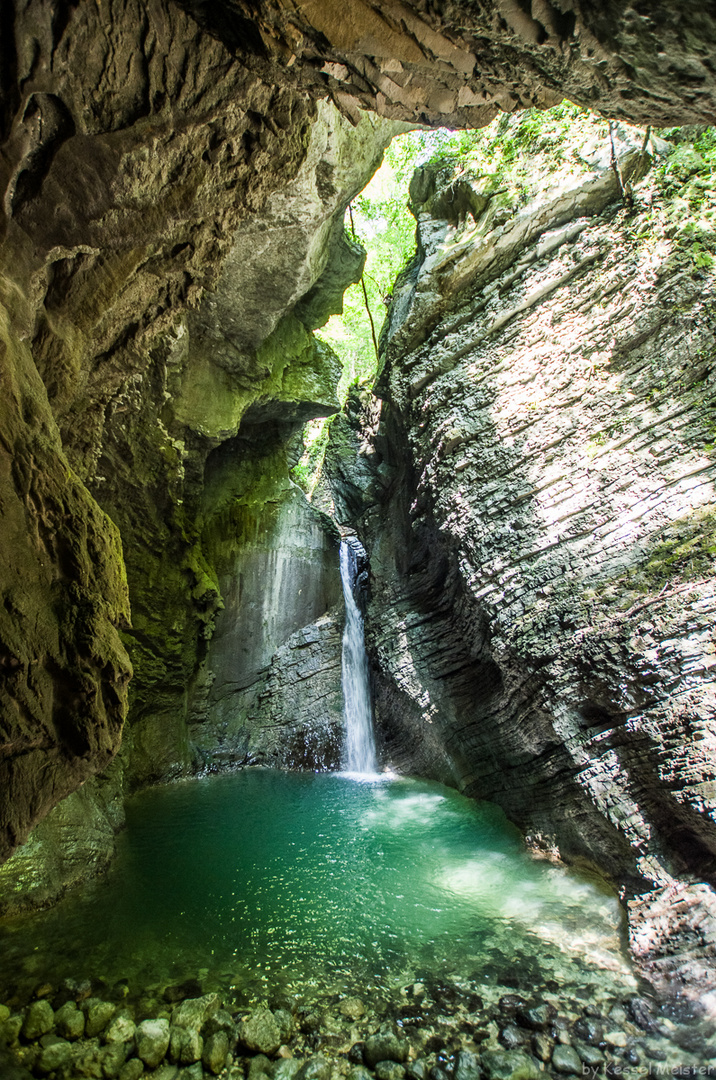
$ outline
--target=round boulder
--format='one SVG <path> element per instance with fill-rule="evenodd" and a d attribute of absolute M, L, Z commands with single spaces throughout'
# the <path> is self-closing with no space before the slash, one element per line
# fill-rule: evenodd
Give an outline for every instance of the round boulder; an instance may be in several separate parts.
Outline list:
<path fill-rule="evenodd" d="M 135 1035 L 137 1055 L 149 1069 L 156 1068 L 166 1055 L 169 1046 L 170 1036 L 170 1025 L 166 1019 L 147 1019 L 138 1025 Z"/>

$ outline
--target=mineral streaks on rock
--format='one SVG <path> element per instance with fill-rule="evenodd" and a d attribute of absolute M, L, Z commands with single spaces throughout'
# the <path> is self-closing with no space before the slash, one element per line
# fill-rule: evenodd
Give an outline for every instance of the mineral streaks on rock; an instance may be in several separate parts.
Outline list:
<path fill-rule="evenodd" d="M 194 752 L 204 767 L 249 762 L 323 769 L 338 761 L 342 723 L 340 626 L 332 612 L 340 603 L 337 544 L 299 489 L 291 483 L 280 434 L 272 449 L 259 450 L 266 431 L 247 434 L 218 448 L 209 459 L 206 476 L 203 546 L 217 571 L 223 601 L 190 704 L 188 733 Z"/>
<path fill-rule="evenodd" d="M 687 199 L 708 215 L 715 206 L 708 180 L 695 175 L 667 198 L 657 184 L 645 180 L 633 211 L 614 203 L 590 217 L 575 190 L 571 217 L 543 220 L 544 199 L 520 213 L 540 226 L 535 234 L 526 226 L 508 259 L 479 264 L 490 228 L 419 220 L 422 232 L 441 226 L 441 242 L 397 289 L 381 392 L 398 416 L 391 436 L 397 461 L 404 427 L 403 472 L 408 493 L 394 495 L 388 525 L 374 537 L 371 562 L 375 579 L 367 630 L 374 657 L 410 708 L 393 711 L 386 696 L 385 722 L 405 731 L 392 737 L 405 749 L 417 725 L 438 727 L 463 791 L 499 802 L 534 838 L 555 839 L 566 855 L 587 857 L 639 891 L 649 882 L 665 887 L 689 873 L 709 880 L 714 868 L 716 603 L 713 574 L 716 467 L 713 462 L 715 286 L 712 264 L 698 258 Z M 460 272 L 461 259 L 477 270 L 470 285 Z M 509 236 L 515 223 L 506 222 L 499 237 Z"/>
<path fill-rule="evenodd" d="M 684 3 L 652 10 L 616 3 L 597 5 L 581 0 L 572 3 L 493 0 L 476 5 L 464 0 L 433 6 L 414 0 L 390 0 L 376 5 L 365 0 L 267 0 L 249 5 L 241 0 L 223 0 L 210 6 L 195 0 L 182 1 L 233 48 L 252 52 L 257 71 L 270 64 L 283 77 L 330 95 L 347 114 L 355 116 L 359 108 L 369 108 L 385 116 L 447 126 L 478 127 L 488 123 L 499 111 L 556 104 L 564 96 L 610 115 L 647 123 L 711 122 L 716 102 L 716 84 L 711 57 L 716 28 L 712 14 Z"/>
<path fill-rule="evenodd" d="M 216 576 L 201 550 L 197 521 L 206 455 L 220 441 L 235 434 L 245 412 L 256 401 L 293 424 L 335 408 L 336 359 L 312 340 L 309 328 L 325 318 L 348 281 L 360 273 L 363 255 L 342 241 L 342 208 L 369 177 L 395 124 L 366 115 L 356 127 L 326 102 L 317 107 L 304 90 L 263 79 L 176 5 L 127 1 L 111 7 L 61 5 L 62 13 L 32 2 L 3 19 L 0 185 L 2 189 L 0 283 L 7 324 L 3 323 L 3 430 L 8 458 L 2 490 L 8 542 L 2 552 L 7 600 L 0 616 L 0 634 L 10 670 L 3 748 L 7 780 L 0 788 L 10 799 L 0 859 L 54 803 L 107 763 L 119 744 L 130 666 L 116 629 L 125 629 L 134 664 L 133 714 L 153 731 L 138 731 L 137 746 L 156 758 L 153 776 L 183 768 L 190 759 L 186 733 L 186 693 L 220 605 Z M 132 615 L 130 620 L 120 535 L 124 547 Z M 235 343 L 237 317 L 249 336 Z M 58 760 L 39 783 L 42 761 Z M 240 289 L 226 285 L 240 268 Z"/>

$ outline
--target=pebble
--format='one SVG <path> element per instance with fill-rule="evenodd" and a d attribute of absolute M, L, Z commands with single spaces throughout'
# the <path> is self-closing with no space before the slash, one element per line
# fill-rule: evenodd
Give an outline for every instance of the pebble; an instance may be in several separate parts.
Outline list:
<path fill-rule="evenodd" d="M 241 1046 L 251 1052 L 265 1054 L 271 1057 L 277 1052 L 282 1041 L 280 1028 L 272 1012 L 267 1009 L 258 1009 L 253 1012 L 243 1021 L 238 1024 L 238 1039 Z"/>
<path fill-rule="evenodd" d="M 166 1019 L 152 1019 L 143 1021 L 137 1027 L 135 1036 L 137 1055 L 149 1069 L 155 1068 L 159 1065 L 165 1056 L 169 1046 L 170 1036 L 170 1025 Z"/>
<path fill-rule="evenodd" d="M 365 1014 L 365 1006 L 361 999 L 357 997 L 349 997 L 340 1002 L 339 1006 L 339 1010 L 342 1016 L 352 1021 L 357 1021 Z"/>
<path fill-rule="evenodd" d="M 556 1015 L 556 1011 L 554 1007 L 548 1003 L 542 1003 L 539 1005 L 527 1008 L 519 1008 L 517 1011 L 517 1021 L 523 1026 L 535 1030 L 546 1030 Z"/>
<path fill-rule="evenodd" d="M 553 1047 L 553 1042 L 545 1033 L 537 1032 L 532 1037 L 532 1048 L 533 1052 L 538 1059 L 546 1063 L 551 1059 Z"/>
<path fill-rule="evenodd" d="M 114 1015 L 116 1011 L 115 1005 L 98 999 L 89 999 L 83 1003 L 82 1009 L 85 1013 L 85 1033 L 86 1037 L 91 1038 L 102 1033 Z"/>
<path fill-rule="evenodd" d="M 467 1050 L 461 1050 L 456 1056 L 453 1076 L 455 1080 L 480 1080 L 481 1075 L 480 1060 L 477 1055 Z M 416 1066 L 421 1063 L 416 1061 L 413 1066 L 412 1070 L 409 1069 L 409 1075 L 415 1080 L 423 1080 L 424 1074 L 424 1067 L 423 1070 L 423 1077 L 416 1076 Z"/>
<path fill-rule="evenodd" d="M 295 1074 L 296 1080 L 328 1080 L 331 1070 L 330 1062 L 321 1054 L 317 1054 L 312 1056 L 302 1063 L 299 1069 Z"/>
<path fill-rule="evenodd" d="M 393 1033 L 380 1033 L 369 1037 L 366 1041 L 363 1052 L 365 1064 L 370 1068 L 374 1068 L 378 1062 L 387 1060 L 402 1063 L 406 1061 L 408 1057 L 409 1045 L 407 1041 L 400 1039 Z"/>
<path fill-rule="evenodd" d="M 209 994 L 198 998 L 186 999 L 174 1008 L 171 1014 L 171 1023 L 177 1026 L 200 1030 L 209 1017 L 218 1010 L 221 1004 L 221 1000 L 218 994 Z"/>
<path fill-rule="evenodd" d="M 627 1034 L 623 1031 L 614 1030 L 604 1034 L 604 1041 L 610 1046 L 622 1048 L 626 1047 L 627 1043 Z"/>
<path fill-rule="evenodd" d="M 580 1075 L 583 1070 L 583 1064 L 578 1054 L 573 1047 L 559 1044 L 555 1047 L 551 1061 L 552 1066 L 557 1072 L 572 1075 Z"/>
<path fill-rule="evenodd" d="M 380 1061 L 374 1069 L 377 1080 L 402 1080 L 405 1076 L 405 1069 L 400 1063 L 389 1061 Z"/>
<path fill-rule="evenodd" d="M 52 1030 L 55 1021 L 54 1012 L 49 1002 L 43 999 L 32 1003 L 28 1008 L 22 1023 L 21 1031 L 23 1038 L 29 1041 L 38 1038 Z"/>
<path fill-rule="evenodd" d="M 584 1064 L 594 1067 L 604 1063 L 604 1056 L 600 1050 L 593 1046 L 575 1040 L 573 1043 L 574 1048 Z"/>
<path fill-rule="evenodd" d="M 76 1001 L 68 1001 L 58 1009 L 55 1015 L 55 1026 L 59 1035 L 70 1040 L 81 1039 L 85 1032 L 85 1014 L 77 1006 Z"/>
<path fill-rule="evenodd" d="M 118 1080 L 139 1080 L 145 1070 L 143 1064 L 138 1058 L 133 1058 L 124 1065 L 120 1070 Z"/>
<path fill-rule="evenodd" d="M 215 1075 L 219 1074 L 223 1068 L 226 1062 L 229 1050 L 229 1040 L 225 1031 L 217 1031 L 208 1038 L 205 1042 L 201 1057 L 202 1064 L 207 1070 Z"/>
<path fill-rule="evenodd" d="M 483 1071 L 488 1080 L 539 1080 L 543 1075 L 537 1064 L 531 1057 L 520 1051 L 489 1051 L 482 1055 L 481 1060 Z"/>
<path fill-rule="evenodd" d="M 574 1034 L 584 1043 L 595 1046 L 599 1044 L 603 1039 L 603 1027 L 593 1018 L 587 1016 L 579 1018 L 574 1024 L 573 1027 Z"/>
<path fill-rule="evenodd" d="M 43 1075 L 67 1068 L 72 1060 L 72 1048 L 69 1042 L 63 1039 L 55 1038 L 53 1042 L 43 1048 L 37 1060 L 35 1068 Z"/>

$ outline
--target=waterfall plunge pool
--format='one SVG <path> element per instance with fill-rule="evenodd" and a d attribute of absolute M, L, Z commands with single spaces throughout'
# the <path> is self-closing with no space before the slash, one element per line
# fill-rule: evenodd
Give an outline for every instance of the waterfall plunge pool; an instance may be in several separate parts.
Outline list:
<path fill-rule="evenodd" d="M 118 857 L 106 876 L 75 892 L 51 910 L 0 923 L 0 995 L 69 977 L 103 979 L 107 985 L 126 979 L 132 997 L 191 977 L 243 1004 L 282 994 L 305 1000 L 315 994 L 366 994 L 424 980 L 449 978 L 471 984 L 480 995 L 550 991 L 585 1001 L 633 993 L 636 986 L 622 942 L 622 912 L 615 897 L 584 877 L 528 855 L 519 836 L 496 807 L 475 803 L 436 783 L 402 778 L 355 780 L 341 774 L 288 773 L 253 768 L 230 775 L 187 781 L 143 792 L 128 800 L 128 827 L 120 838 Z"/>

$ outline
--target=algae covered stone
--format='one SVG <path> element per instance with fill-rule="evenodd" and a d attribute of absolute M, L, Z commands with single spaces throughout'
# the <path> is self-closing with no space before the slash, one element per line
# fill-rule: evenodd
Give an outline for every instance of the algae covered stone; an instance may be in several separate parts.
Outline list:
<path fill-rule="evenodd" d="M 178 1027 L 192 1028 L 197 1030 L 201 1029 L 208 1018 L 218 1011 L 221 1005 L 221 999 L 218 994 L 208 994 L 200 997 L 185 1000 L 172 1011 L 172 1024 Z"/>
<path fill-rule="evenodd" d="M 54 1011 L 48 1001 L 42 1000 L 32 1003 L 28 1008 L 22 1024 L 22 1036 L 29 1041 L 39 1038 L 53 1029 L 55 1021 Z"/>
<path fill-rule="evenodd" d="M 201 1057 L 202 1063 L 207 1070 L 215 1075 L 219 1074 L 225 1065 L 229 1049 L 229 1042 L 228 1037 L 225 1031 L 218 1031 L 206 1040 Z"/>
<path fill-rule="evenodd" d="M 68 1001 L 58 1009 L 55 1015 L 56 1032 L 65 1039 L 73 1040 L 83 1037 L 85 1030 L 85 1014 L 79 1009 L 74 1001 Z"/>
<path fill-rule="evenodd" d="M 240 1045 L 251 1052 L 265 1054 L 270 1056 L 276 1053 L 281 1043 L 281 1030 L 272 1012 L 267 1009 L 258 1009 L 251 1013 L 246 1020 L 241 1021 L 238 1028 L 238 1038 Z"/>
<path fill-rule="evenodd" d="M 166 1019 L 144 1020 L 138 1025 L 135 1037 L 138 1056 L 148 1068 L 156 1068 L 166 1055 L 169 1046 L 170 1036 L 170 1025 Z"/>
<path fill-rule="evenodd" d="M 368 1038 L 365 1043 L 364 1050 L 364 1059 L 367 1066 L 372 1069 L 381 1061 L 405 1062 L 408 1058 L 409 1044 L 406 1040 L 402 1040 L 392 1033 L 379 1033 Z"/>
<path fill-rule="evenodd" d="M 520 1051 L 514 1050 L 510 1051 L 493 1051 L 487 1052 L 481 1056 L 481 1062 L 484 1074 L 488 1080 L 539 1080 L 542 1073 L 536 1062 L 526 1054 Z"/>

